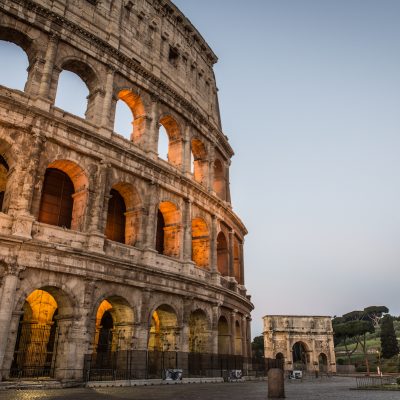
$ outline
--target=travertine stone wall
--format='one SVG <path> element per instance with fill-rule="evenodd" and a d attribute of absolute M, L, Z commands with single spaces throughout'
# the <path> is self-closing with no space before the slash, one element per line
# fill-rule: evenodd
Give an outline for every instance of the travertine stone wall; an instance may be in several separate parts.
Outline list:
<path fill-rule="evenodd" d="M 0 39 L 15 43 L 25 51 L 29 60 L 28 77 L 24 91 L 0 85 L 0 153 L 8 167 L 1 165 L 1 187 L 4 197 L 0 218 L 0 367 L 2 377 L 8 377 L 13 358 L 20 320 L 27 297 L 37 289 L 51 294 L 57 304 L 58 341 L 55 377 L 62 379 L 81 379 L 84 355 L 93 352 L 99 332 L 96 316 L 105 299 L 110 305 L 123 349 L 148 349 L 154 312 L 162 317 L 166 304 L 175 316 L 174 348 L 184 351 L 205 349 L 217 353 L 219 347 L 231 354 L 250 355 L 250 313 L 253 308 L 244 286 L 243 261 L 243 245 L 246 228 L 231 207 L 229 189 L 229 166 L 233 151 L 221 129 L 213 65 L 218 59 L 190 21 L 168 0 L 111 1 L 65 0 L 3 0 L 0 4 Z M 50 167 L 64 172 L 74 184 L 71 230 L 39 221 L 45 173 Z M 78 74 L 90 91 L 85 118 L 80 118 L 54 106 L 60 73 L 65 70 Z M 106 239 L 105 230 L 111 189 L 117 190 L 125 202 L 125 241 L 121 243 Z M 125 101 L 132 111 L 132 133 L 130 141 L 113 131 L 117 100 Z M 159 159 L 157 149 L 159 124 L 165 127 L 170 141 L 168 161 Z M 217 236 L 223 230 L 229 243 L 224 258 L 227 265 L 219 269 L 217 263 Z M 158 210 L 164 213 L 164 255 L 156 251 Z M 197 218 L 203 220 L 207 237 L 192 236 L 192 221 Z M 193 258 L 192 246 L 196 239 L 201 243 L 198 264 Z M 194 172 L 191 171 L 190 152 L 194 155 Z M 201 346 L 193 341 L 196 335 L 202 338 Z M 222 317 L 227 324 L 219 324 Z"/>

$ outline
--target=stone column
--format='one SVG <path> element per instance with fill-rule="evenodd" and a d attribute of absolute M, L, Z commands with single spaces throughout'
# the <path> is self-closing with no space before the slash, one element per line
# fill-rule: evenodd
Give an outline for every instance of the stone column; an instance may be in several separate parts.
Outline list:
<path fill-rule="evenodd" d="M 228 242 L 229 248 L 229 277 L 233 278 L 235 276 L 234 273 L 234 231 L 231 229 L 229 232 L 229 244 Z"/>
<path fill-rule="evenodd" d="M 113 125 L 115 118 L 115 110 L 113 113 L 111 109 L 113 102 L 114 75 L 115 71 L 113 67 L 109 66 L 107 72 L 105 84 L 105 89 L 102 108 L 101 123 L 100 121 L 101 128 L 106 130 L 113 131 Z"/>
<path fill-rule="evenodd" d="M 230 162 L 229 162 L 225 169 L 226 171 L 226 201 L 229 203 L 231 203 L 230 188 L 230 183 L 229 166 Z"/>
<path fill-rule="evenodd" d="M 144 150 L 148 152 L 150 157 L 154 159 L 158 159 L 158 147 L 159 131 L 160 125 L 158 119 L 159 98 L 156 96 L 151 96 L 151 104 L 150 117 L 146 117 L 146 138 L 143 146 Z"/>
<path fill-rule="evenodd" d="M 230 332 L 231 336 L 230 337 L 230 352 L 229 354 L 235 355 L 236 353 L 236 326 L 235 322 L 236 314 L 237 310 L 233 310 L 230 314 Z"/>
<path fill-rule="evenodd" d="M 38 169 L 39 162 L 43 147 L 46 139 L 41 134 L 38 128 L 32 127 L 31 131 L 33 135 L 33 140 L 26 158 L 20 156 L 18 162 L 23 164 L 22 166 L 20 188 L 14 193 L 18 193 L 18 198 L 12 200 L 15 211 L 15 217 L 12 228 L 12 235 L 15 236 L 31 239 L 31 232 L 34 218 L 31 214 L 32 201 L 33 197 L 35 181 Z"/>
<path fill-rule="evenodd" d="M 244 247 L 243 242 L 241 242 L 239 243 L 240 259 L 240 272 L 241 282 L 239 282 L 239 284 L 244 286 L 245 285 L 244 272 Z"/>
<path fill-rule="evenodd" d="M 212 215 L 211 228 L 211 235 L 210 252 L 210 256 L 211 272 L 214 273 L 218 273 L 217 256 L 217 217 L 216 215 Z"/>
<path fill-rule="evenodd" d="M 143 221 L 142 230 L 144 237 L 144 250 L 142 258 L 142 261 L 150 265 L 153 265 L 155 256 L 157 252 L 155 248 L 156 237 L 157 223 L 158 208 L 159 202 L 159 188 L 157 184 L 151 182 L 148 187 L 147 204 L 147 215 L 144 215 Z"/>
<path fill-rule="evenodd" d="M 247 333 L 247 320 L 246 316 L 242 316 L 241 321 L 241 326 L 242 346 L 242 353 L 243 357 L 249 357 L 252 355 L 247 353 L 247 341 L 248 340 Z"/>
<path fill-rule="evenodd" d="M 42 52 L 39 56 L 32 60 L 28 68 L 28 78 L 24 90 L 26 94 L 33 97 L 37 97 L 40 87 L 40 83 L 42 79 L 42 75 L 43 67 L 45 64 L 45 58 L 43 58 L 44 54 Z"/>
<path fill-rule="evenodd" d="M 88 247 L 89 250 L 104 254 L 104 218 L 107 218 L 107 210 L 109 196 L 105 200 L 105 192 L 108 182 L 108 174 L 111 166 L 103 160 L 101 160 L 96 173 L 95 186 L 93 193 L 94 198 L 92 206 L 90 210 L 89 232 Z"/>
<path fill-rule="evenodd" d="M 251 346 L 251 320 L 252 320 L 250 316 L 247 316 L 246 319 L 246 344 L 247 350 L 246 352 L 249 357 L 250 357 L 252 353 Z"/>
<path fill-rule="evenodd" d="M 184 132 L 183 149 L 183 154 L 182 171 L 186 176 L 190 178 L 192 177 L 191 168 L 192 167 L 191 162 L 191 136 L 192 126 L 188 123 L 185 128 Z"/>
<path fill-rule="evenodd" d="M 190 199 L 186 198 L 184 204 L 183 232 L 183 260 L 187 262 L 187 261 L 191 262 L 192 252 L 192 203 Z"/>
<path fill-rule="evenodd" d="M 209 151 L 208 163 L 209 163 L 208 167 L 209 171 L 208 182 L 208 190 L 213 192 L 214 190 L 214 170 L 215 154 L 215 150 L 213 146 L 210 146 Z"/>
<path fill-rule="evenodd" d="M 220 305 L 221 304 L 217 303 L 212 305 L 212 325 L 211 329 L 212 333 L 211 338 L 211 345 L 212 353 L 214 354 L 218 354 L 218 338 L 219 334 L 218 329 L 219 313 L 219 309 Z"/>
<path fill-rule="evenodd" d="M 2 263 L 5 268 L 5 273 L 3 279 L 2 290 L 0 302 L 0 372 L 3 368 L 3 362 L 7 344 L 15 299 L 16 291 L 19 281 L 19 275 L 25 268 L 18 265 L 15 259 Z M 2 376 L 4 374 L 0 374 L 0 381 Z"/>
<path fill-rule="evenodd" d="M 45 58 L 45 62 L 39 88 L 39 95 L 36 104 L 38 106 L 49 111 L 51 106 L 52 102 L 49 97 L 50 90 L 55 59 L 57 53 L 59 37 L 53 34 L 50 34 L 47 48 Z"/>

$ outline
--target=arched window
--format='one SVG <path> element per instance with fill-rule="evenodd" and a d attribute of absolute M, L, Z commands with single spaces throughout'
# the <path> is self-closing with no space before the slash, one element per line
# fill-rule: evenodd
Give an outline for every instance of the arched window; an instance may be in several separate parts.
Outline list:
<path fill-rule="evenodd" d="M 157 216 L 157 222 L 156 243 L 156 251 L 161 254 L 165 253 L 164 252 L 164 233 L 165 223 L 164 218 L 162 212 L 158 209 Z"/>
<path fill-rule="evenodd" d="M 239 284 L 242 284 L 242 280 L 241 261 L 240 248 L 239 243 L 237 238 L 235 236 L 234 240 L 233 255 L 233 260 L 234 276 L 236 280 Z"/>
<path fill-rule="evenodd" d="M 169 138 L 166 130 L 164 126 L 160 125 L 159 129 L 158 146 L 158 157 L 165 161 L 170 161 L 168 160 L 169 152 Z"/>
<path fill-rule="evenodd" d="M 166 201 L 160 203 L 158 212 L 156 238 L 156 250 L 160 253 L 172 257 L 178 258 L 180 254 L 180 234 L 181 214 L 177 207 L 171 202 Z"/>
<path fill-rule="evenodd" d="M 237 355 L 241 355 L 242 353 L 242 336 L 241 329 L 240 325 L 238 321 L 236 321 L 235 326 L 235 354 Z"/>
<path fill-rule="evenodd" d="M 110 194 L 111 198 L 109 199 L 108 208 L 107 221 L 105 234 L 108 239 L 111 240 L 122 243 L 125 243 L 125 233 L 126 219 L 125 215 L 126 211 L 125 201 L 119 192 L 115 189 L 111 189 Z"/>
<path fill-rule="evenodd" d="M 89 90 L 82 79 L 75 73 L 65 70 L 61 72 L 59 77 L 55 102 L 55 106 L 80 117 L 85 118 L 88 106 L 88 102 L 87 99 L 89 94 Z"/>
<path fill-rule="evenodd" d="M 168 115 L 161 118 L 160 122 L 158 144 L 158 154 L 161 159 L 163 159 L 178 168 L 182 167 L 182 153 L 183 149 L 182 144 L 181 135 L 179 127 L 175 119 Z"/>
<path fill-rule="evenodd" d="M 196 218 L 192 220 L 192 259 L 198 267 L 209 268 L 210 244 L 209 231 L 206 222 L 201 218 Z"/>
<path fill-rule="evenodd" d="M 193 156 L 193 175 L 195 180 L 205 186 L 207 186 L 208 178 L 208 167 L 207 154 L 206 149 L 202 141 L 198 139 L 192 139 L 191 144 L 191 149 Z"/>
<path fill-rule="evenodd" d="M 218 354 L 228 354 L 230 353 L 229 348 L 230 350 L 229 341 L 230 341 L 229 328 L 228 322 L 224 316 L 219 317 L 218 326 Z"/>
<path fill-rule="evenodd" d="M 2 210 L 6 189 L 9 168 L 7 163 L 4 158 L 0 155 L 0 213 Z"/>
<path fill-rule="evenodd" d="M 149 335 L 148 348 L 149 350 L 166 351 L 176 351 L 178 345 L 177 338 L 178 322 L 176 314 L 174 310 L 171 306 L 165 304 L 160 306 L 152 313 L 151 324 Z M 165 366 L 165 368 L 171 368 L 171 366 Z M 165 360 L 167 362 L 167 356 Z"/>
<path fill-rule="evenodd" d="M 130 141 L 133 129 L 132 123 L 134 118 L 131 110 L 126 102 L 122 100 L 118 100 L 116 104 L 114 123 L 114 131 L 121 135 Z"/>
<path fill-rule="evenodd" d="M 27 70 L 29 65 L 28 57 L 21 47 L 13 43 L 1 40 L 0 41 L 0 84 L 9 88 L 23 91 L 28 78 L 28 74 Z"/>
<path fill-rule="evenodd" d="M 226 200 L 226 182 L 225 171 L 224 167 L 222 163 L 218 158 L 214 163 L 214 176 L 213 189 L 217 196 L 221 198 L 222 200 Z"/>
<path fill-rule="evenodd" d="M 217 237 L 217 262 L 218 270 L 221 274 L 223 276 L 228 276 L 229 274 L 229 259 L 228 246 L 226 237 L 223 232 L 220 232 Z"/>
<path fill-rule="evenodd" d="M 68 175 L 62 171 L 54 168 L 48 168 L 45 175 L 42 192 L 39 216 L 38 218 L 39 222 L 62 227 L 71 228 L 73 204 L 74 185 Z"/>
<path fill-rule="evenodd" d="M 116 104 L 114 119 L 114 131 L 121 134 L 126 138 L 138 145 L 142 144 L 146 130 L 146 115 L 142 100 L 139 96 L 130 90 L 124 89 L 118 92 L 118 100 Z"/>

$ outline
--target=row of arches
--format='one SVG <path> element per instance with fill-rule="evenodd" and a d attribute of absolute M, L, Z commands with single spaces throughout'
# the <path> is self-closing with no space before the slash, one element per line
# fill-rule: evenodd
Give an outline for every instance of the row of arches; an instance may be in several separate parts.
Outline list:
<path fill-rule="evenodd" d="M 184 128 L 185 124 L 179 117 L 170 112 L 166 106 L 160 105 L 154 111 L 154 102 L 148 101 L 146 105 L 144 99 L 132 89 L 118 87 L 118 82 L 114 84 L 113 93 L 108 95 L 111 99 L 110 110 L 105 111 L 99 97 L 102 90 L 102 83 L 98 73 L 90 65 L 79 60 L 66 58 L 58 66 L 54 66 L 48 87 L 47 94 L 55 106 L 97 124 L 107 124 L 116 132 L 121 134 L 140 148 L 157 153 L 159 158 L 164 160 L 179 170 L 191 174 L 194 180 L 212 191 L 223 200 L 229 201 L 228 188 L 229 183 L 227 162 L 220 153 L 216 150 L 199 135 L 193 135 Z M 30 86 L 29 81 L 35 78 L 27 74 L 26 70 L 33 71 L 32 64 L 35 60 L 30 53 L 35 53 L 32 43 L 22 34 L 8 29 L 0 29 L 0 57 L 8 60 L 7 65 L 13 65 L 12 69 L 7 68 L 0 69 L 0 83 L 8 87 L 29 92 Z M 102 120 L 100 115 L 107 115 Z"/>
<path fill-rule="evenodd" d="M 193 215 L 184 221 L 182 209 L 175 203 L 166 199 L 147 212 L 157 214 L 155 226 L 156 231 L 154 241 L 147 244 L 160 254 L 177 259 L 190 258 L 197 267 L 210 270 L 213 262 L 222 276 L 234 277 L 239 284 L 243 284 L 242 255 L 242 245 L 238 236 L 230 234 L 230 229 L 221 222 L 219 230 L 214 235 L 206 215 Z M 45 170 L 40 194 L 35 194 L 31 212 L 39 222 L 77 231 L 85 231 L 90 193 L 89 189 L 90 183 L 86 172 L 74 162 L 67 160 L 57 160 L 50 163 Z M 111 187 L 102 200 L 104 213 L 99 227 L 107 240 L 131 246 L 142 246 L 145 241 L 146 229 L 146 216 L 143 210 L 144 204 L 141 196 L 133 184 L 119 181 Z M 8 191 L 8 184 L 13 182 L 6 158 L 0 157 L 0 205 L 3 212 L 8 212 L 9 201 L 5 201 Z M 191 235 L 190 248 L 186 248 L 187 254 L 183 254 L 185 230 Z M 212 260 L 213 241 L 215 245 L 215 260 Z"/>
<path fill-rule="evenodd" d="M 328 359 L 327 355 L 323 352 L 317 353 L 316 361 L 314 362 L 315 366 L 311 366 L 311 356 L 310 358 L 311 351 L 307 345 L 307 344 L 301 341 L 299 341 L 294 343 L 291 349 L 291 360 L 289 359 L 291 366 L 292 370 L 300 370 L 305 371 L 309 370 L 313 370 L 317 364 L 319 372 L 328 373 Z M 282 352 L 278 352 L 275 356 L 275 358 L 281 360 L 285 360 L 285 356 Z"/>
<path fill-rule="evenodd" d="M 43 287 L 33 291 L 26 297 L 21 312 L 16 337 L 10 342 L 15 343 L 10 371 L 12 376 L 18 373 L 27 376 L 34 373 L 43 376 L 49 375 L 55 366 L 62 368 L 63 358 L 68 352 L 69 331 L 65 326 L 73 311 L 67 295 L 56 287 Z M 160 304 L 150 312 L 145 321 L 139 321 L 147 330 L 147 351 L 160 352 L 173 352 L 185 350 L 190 353 L 209 353 L 226 354 L 243 355 L 244 343 L 245 339 L 242 333 L 242 319 L 231 320 L 224 315 L 220 316 L 215 330 L 210 316 L 202 308 L 194 309 L 182 327 L 175 309 L 169 304 Z M 135 313 L 129 302 L 119 295 L 110 295 L 102 300 L 85 328 L 90 338 L 85 353 L 97 354 L 99 357 L 114 352 L 136 349 L 143 346 L 137 343 L 135 328 L 139 323 L 135 319 Z M 214 334 L 217 334 L 217 349 L 214 345 Z"/>

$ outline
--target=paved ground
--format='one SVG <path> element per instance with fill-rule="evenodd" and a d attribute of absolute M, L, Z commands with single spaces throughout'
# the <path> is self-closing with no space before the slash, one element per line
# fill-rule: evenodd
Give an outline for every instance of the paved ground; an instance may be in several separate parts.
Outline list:
<path fill-rule="evenodd" d="M 122 388 L 85 389 L 37 390 L 16 390 L 0 391 L 0 400 L 101 400 L 105 399 L 116 400 L 124 400 L 128 399 L 137 400 L 235 400 L 267 400 L 267 389 L 266 382 L 248 382 L 246 383 L 226 383 L 171 385 Z M 355 380 L 351 378 L 326 378 L 322 380 L 313 380 L 301 382 L 286 381 L 286 399 L 311 400 L 318 399 L 329 400 L 333 399 L 346 400 L 400 400 L 400 392 L 353 391 L 348 389 L 355 386 Z"/>

